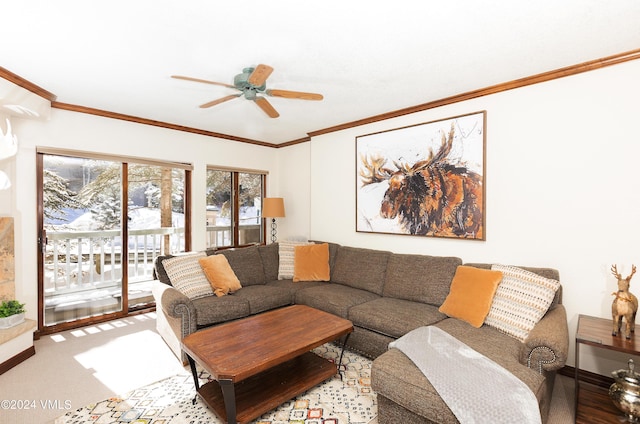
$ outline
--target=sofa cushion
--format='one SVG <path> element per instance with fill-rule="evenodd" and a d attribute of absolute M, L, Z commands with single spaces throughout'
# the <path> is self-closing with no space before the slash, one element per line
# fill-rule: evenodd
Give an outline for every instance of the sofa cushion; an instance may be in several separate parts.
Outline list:
<path fill-rule="evenodd" d="M 295 293 L 295 303 L 305 305 L 328 312 L 346 319 L 348 319 L 348 312 L 351 307 L 363 303 L 379 298 L 376 294 L 370 292 L 342 285 L 334 284 L 320 283 L 321 285 L 300 290 Z M 297 284 L 307 284 L 303 282 Z"/>
<path fill-rule="evenodd" d="M 242 288 L 241 284 L 224 255 L 212 255 L 199 259 L 199 263 L 213 289 L 215 295 L 219 297 L 232 293 Z"/>
<path fill-rule="evenodd" d="M 279 287 L 264 285 L 255 285 L 244 287 L 231 296 L 248 301 L 250 314 L 255 314 L 291 304 L 292 297 L 290 292 L 287 289 Z"/>
<path fill-rule="evenodd" d="M 246 299 L 238 298 L 235 294 L 221 297 L 213 296 L 209 296 L 193 300 L 192 302 L 196 311 L 196 323 L 198 327 L 204 327 L 225 322 L 236 319 L 248 316 L 250 313 L 249 303 Z"/>
<path fill-rule="evenodd" d="M 314 244 L 306 241 L 282 241 L 278 243 L 279 247 L 278 254 L 279 254 L 279 258 L 278 279 L 292 279 L 294 274 L 294 268 L 295 246 L 300 246 Z"/>
<path fill-rule="evenodd" d="M 526 339 L 529 333 L 546 313 L 550 306 L 560 285 L 559 281 L 543 277 L 529 271 L 514 266 L 493 265 L 492 270 L 503 272 L 503 278 L 495 294 L 489 313 L 484 323 L 497 329 L 522 341 Z"/>
<path fill-rule="evenodd" d="M 451 317 L 457 318 L 465 321 L 476 327 L 482 326 L 491 306 L 494 295 L 502 278 L 502 273 L 498 271 L 486 270 L 465 266 L 458 266 L 452 282 L 450 292 L 439 309 L 443 313 Z"/>
<path fill-rule="evenodd" d="M 294 283 L 292 279 L 286 280 L 274 280 L 267 282 L 267 286 L 279 287 L 286 289 L 290 293 L 291 297 L 291 303 L 295 303 L 295 294 L 299 291 L 307 288 L 319 286 L 328 284 L 327 282 L 313 281 L 303 281 Z"/>
<path fill-rule="evenodd" d="M 242 248 L 221 250 L 216 254 L 221 254 L 226 257 L 230 265 L 243 287 L 251 285 L 261 284 L 265 284 L 265 275 L 261 257 L 259 252 L 257 246 L 253 246 Z"/>
<path fill-rule="evenodd" d="M 356 326 L 380 333 L 395 338 L 399 338 L 410 331 L 419 327 L 433 324 L 446 318 L 446 315 L 438 311 L 437 306 L 405 300 L 384 297 L 354 306 L 349 309 L 348 318 Z"/>
<path fill-rule="evenodd" d="M 257 247 L 259 253 L 261 258 L 266 282 L 278 279 L 279 255 L 279 247 L 278 243 L 272 243 L 265 245 L 261 245 Z"/>
<path fill-rule="evenodd" d="M 296 246 L 294 248 L 294 269 L 293 282 L 308 281 L 329 281 L 330 277 L 329 256 L 329 247 L 327 243 L 315 244 Z"/>
<path fill-rule="evenodd" d="M 199 252 L 175 257 L 163 260 L 163 265 L 166 272 L 174 287 L 190 299 L 192 300 L 207 296 L 212 296 L 213 292 L 212 288 L 203 271 L 199 263 L 199 259 L 205 257 L 204 252 Z"/>
<path fill-rule="evenodd" d="M 338 250 L 336 257 L 334 270 L 332 273 L 331 281 L 355 288 L 365 290 L 382 296 L 388 260 L 392 252 L 376 250 L 341 246 Z"/>
<path fill-rule="evenodd" d="M 383 292 L 383 296 L 425 303 L 441 306 L 450 290 L 451 282 L 456 272 L 457 267 L 462 264 L 462 259 L 455 257 L 444 257 L 410 254 L 392 254 L 389 258 Z"/>

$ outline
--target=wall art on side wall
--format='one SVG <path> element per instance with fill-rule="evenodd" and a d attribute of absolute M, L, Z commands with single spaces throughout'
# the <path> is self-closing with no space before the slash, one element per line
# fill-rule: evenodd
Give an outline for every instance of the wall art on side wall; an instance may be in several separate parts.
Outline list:
<path fill-rule="evenodd" d="M 398 234 L 465 239 L 485 240 L 485 134 L 486 110 L 474 113 L 356 137 L 356 232 Z"/>
<path fill-rule="evenodd" d="M 14 219 L 11 217 L 4 217 L 0 216 L 0 303 L 4 300 L 11 300 L 15 299 L 15 261 L 14 238 Z"/>

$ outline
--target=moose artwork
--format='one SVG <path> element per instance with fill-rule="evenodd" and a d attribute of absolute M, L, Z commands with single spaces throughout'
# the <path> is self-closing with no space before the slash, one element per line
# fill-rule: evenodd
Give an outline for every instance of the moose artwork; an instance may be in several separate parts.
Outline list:
<path fill-rule="evenodd" d="M 357 174 L 356 219 L 356 231 L 479 240 L 485 240 L 484 183 L 485 111 L 477 113 L 356 137 Z"/>

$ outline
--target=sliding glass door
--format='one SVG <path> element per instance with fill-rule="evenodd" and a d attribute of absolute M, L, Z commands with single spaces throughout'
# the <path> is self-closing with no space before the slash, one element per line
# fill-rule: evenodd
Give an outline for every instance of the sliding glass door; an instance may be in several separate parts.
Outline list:
<path fill-rule="evenodd" d="M 151 283 L 153 279 L 153 260 L 161 254 L 182 252 L 189 248 L 188 232 L 187 202 L 189 170 L 182 167 L 151 163 L 138 163 L 117 158 L 79 156 L 38 152 L 40 223 L 40 250 L 39 273 L 41 330 L 67 328 L 108 317 L 125 315 L 132 310 L 152 306 Z"/>

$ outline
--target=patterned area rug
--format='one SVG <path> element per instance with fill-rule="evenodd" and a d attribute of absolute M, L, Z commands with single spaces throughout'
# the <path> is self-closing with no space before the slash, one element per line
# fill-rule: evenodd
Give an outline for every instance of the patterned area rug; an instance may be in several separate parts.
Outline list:
<path fill-rule="evenodd" d="M 342 379 L 337 375 L 254 421 L 255 424 L 377 424 L 377 410 L 376 397 L 370 386 L 371 361 L 350 351 L 345 351 L 342 366 Z M 55 424 L 95 423 L 166 424 L 188 424 L 211 423 L 218 424 L 223 422 L 199 399 L 194 406 L 192 402 L 195 395 L 195 390 L 192 375 L 184 373 L 131 392 L 121 397 L 115 397 L 69 412 L 56 420 Z M 340 349 L 332 344 L 326 344 L 313 351 L 319 355 L 335 362 L 339 359 Z M 208 373 L 201 371 L 199 376 L 203 385 L 209 378 Z"/>

